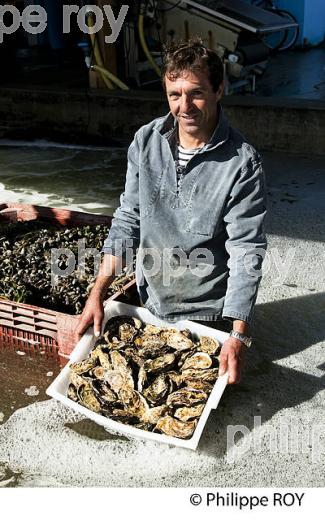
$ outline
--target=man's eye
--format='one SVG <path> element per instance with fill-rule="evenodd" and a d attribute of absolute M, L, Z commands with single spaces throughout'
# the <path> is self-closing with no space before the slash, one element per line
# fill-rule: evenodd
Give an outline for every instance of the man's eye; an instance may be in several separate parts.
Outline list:
<path fill-rule="evenodd" d="M 180 97 L 176 94 L 172 94 L 168 97 L 172 100 L 176 100 Z"/>

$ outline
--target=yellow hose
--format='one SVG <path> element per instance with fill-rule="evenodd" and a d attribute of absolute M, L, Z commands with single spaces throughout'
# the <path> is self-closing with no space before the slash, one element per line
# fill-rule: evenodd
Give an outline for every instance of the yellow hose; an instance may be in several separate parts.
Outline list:
<path fill-rule="evenodd" d="M 144 18 L 143 14 L 139 14 L 138 24 L 138 28 L 141 46 L 149 62 L 159 77 L 161 76 L 161 72 L 155 61 L 150 53 L 150 52 L 147 46 L 144 34 Z"/>
<path fill-rule="evenodd" d="M 129 90 L 129 87 L 110 72 L 104 68 L 104 64 L 102 58 L 98 44 L 95 34 L 90 34 L 90 38 L 94 51 L 95 58 L 97 65 L 93 65 L 92 68 L 93 69 L 100 74 L 107 88 L 114 91 L 114 87 L 113 83 L 123 90 Z M 93 27 L 94 23 L 92 16 L 88 15 L 87 18 L 87 23 L 88 27 Z"/>
<path fill-rule="evenodd" d="M 93 65 L 92 68 L 97 71 L 104 75 L 106 78 L 112 82 L 121 89 L 124 90 L 129 90 L 129 87 L 113 74 L 106 69 L 97 65 Z"/>
<path fill-rule="evenodd" d="M 94 52 L 95 59 L 99 66 L 103 67 L 103 64 L 100 52 L 95 35 L 94 34 L 90 34 L 90 36 Z M 114 89 L 114 87 L 110 80 L 108 79 L 101 73 L 102 80 L 103 80 L 108 89 Z"/>

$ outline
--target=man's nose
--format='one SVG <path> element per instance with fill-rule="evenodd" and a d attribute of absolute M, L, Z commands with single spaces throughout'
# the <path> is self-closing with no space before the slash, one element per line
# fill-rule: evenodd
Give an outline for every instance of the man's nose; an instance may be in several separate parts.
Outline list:
<path fill-rule="evenodd" d="M 190 109 L 191 105 L 191 101 L 189 96 L 185 95 L 183 95 L 181 99 L 181 112 L 183 113 L 187 113 Z"/>

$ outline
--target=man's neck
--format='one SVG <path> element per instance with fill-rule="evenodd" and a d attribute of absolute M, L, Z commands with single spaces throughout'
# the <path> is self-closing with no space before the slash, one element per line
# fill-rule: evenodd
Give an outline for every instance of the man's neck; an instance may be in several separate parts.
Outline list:
<path fill-rule="evenodd" d="M 180 145 L 185 149 L 194 149 L 203 147 L 203 146 L 209 141 L 204 138 L 194 136 L 182 135 L 182 133 L 180 129 L 179 128 L 178 135 L 178 140 Z"/>

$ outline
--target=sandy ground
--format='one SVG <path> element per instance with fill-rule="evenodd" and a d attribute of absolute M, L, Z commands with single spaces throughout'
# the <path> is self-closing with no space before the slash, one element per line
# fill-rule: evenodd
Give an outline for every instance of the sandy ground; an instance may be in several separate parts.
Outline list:
<path fill-rule="evenodd" d="M 276 154 L 265 154 L 270 210 L 267 224 L 269 253 L 255 311 L 254 346 L 248 353 L 245 377 L 240 385 L 227 389 L 217 410 L 212 411 L 197 452 L 108 435 L 104 430 L 52 401 L 37 403 L 18 410 L 0 428 L 0 478 L 2 485 L 19 486 L 155 486 L 324 486 L 325 438 L 325 356 L 324 351 L 325 329 L 325 254 L 324 249 L 325 227 L 325 189 L 324 160 L 310 157 L 296 157 Z M 232 448 L 233 431 L 226 428 L 230 425 L 241 425 L 242 434 L 237 434 Z"/>

